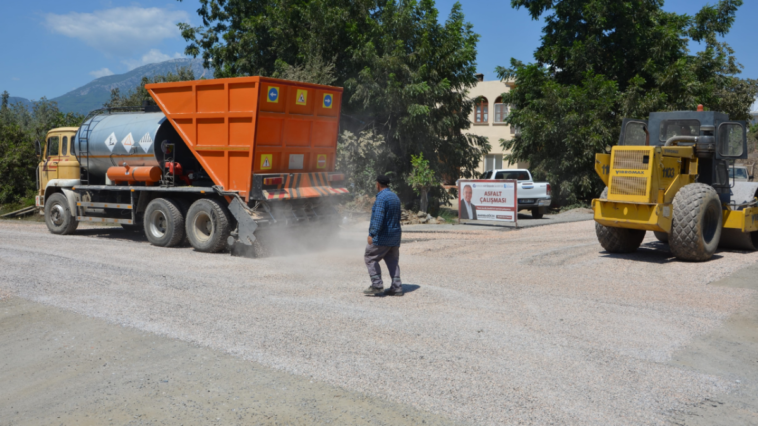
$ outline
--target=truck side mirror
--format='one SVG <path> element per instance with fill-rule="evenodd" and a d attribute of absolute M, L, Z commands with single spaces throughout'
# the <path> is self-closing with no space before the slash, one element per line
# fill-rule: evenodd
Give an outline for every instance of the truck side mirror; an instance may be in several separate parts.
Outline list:
<path fill-rule="evenodd" d="M 35 145 L 36 153 L 38 157 L 41 156 L 41 144 L 39 140 L 35 140 Z"/>

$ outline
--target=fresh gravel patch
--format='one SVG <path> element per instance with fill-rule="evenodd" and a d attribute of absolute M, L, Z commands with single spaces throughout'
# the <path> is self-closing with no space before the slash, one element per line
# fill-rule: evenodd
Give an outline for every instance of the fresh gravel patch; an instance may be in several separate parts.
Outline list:
<path fill-rule="evenodd" d="M 409 292 L 402 298 L 366 297 L 360 292 L 369 282 L 362 258 L 366 223 L 348 227 L 325 250 L 282 257 L 247 259 L 197 253 L 188 248 L 164 249 L 121 237 L 120 230 L 108 230 L 110 237 L 83 235 L 62 237 L 49 234 L 43 225 L 0 223 L 0 287 L 21 297 L 213 348 L 280 369 L 476 424 L 565 424 L 588 425 L 663 424 L 669 412 L 729 389 L 728 381 L 667 364 L 674 352 L 698 336 L 708 332 L 750 301 L 752 290 L 707 285 L 757 261 L 758 253 L 720 252 L 708 263 L 679 263 L 650 233 L 637 254 L 616 256 L 604 252 L 596 240 L 592 220 L 504 232 L 448 227 L 449 231 L 429 233 L 401 247 L 402 276 Z"/>

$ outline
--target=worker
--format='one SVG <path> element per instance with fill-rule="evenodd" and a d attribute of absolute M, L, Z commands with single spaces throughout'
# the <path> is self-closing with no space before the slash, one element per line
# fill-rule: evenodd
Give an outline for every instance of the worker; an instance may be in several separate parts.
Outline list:
<path fill-rule="evenodd" d="M 385 294 L 389 296 L 403 296 L 402 284 L 400 276 L 399 261 L 399 249 L 402 231 L 400 226 L 401 204 L 398 196 L 388 188 L 390 181 L 386 175 L 379 175 L 376 180 L 377 197 L 373 206 L 364 259 L 371 279 L 371 284 L 363 293 L 377 295 L 382 293 L 384 289 L 379 261 L 384 260 L 392 278 L 392 283 L 390 288 Z"/>

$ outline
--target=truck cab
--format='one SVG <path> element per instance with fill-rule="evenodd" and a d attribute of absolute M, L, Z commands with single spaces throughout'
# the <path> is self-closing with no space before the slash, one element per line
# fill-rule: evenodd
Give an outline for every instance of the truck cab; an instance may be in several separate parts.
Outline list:
<path fill-rule="evenodd" d="M 48 187 L 63 188 L 68 188 L 79 183 L 80 175 L 80 165 L 77 159 L 75 143 L 78 127 L 63 127 L 50 130 L 39 148 L 40 161 L 37 168 L 38 184 L 36 202 L 37 207 L 44 207 L 44 201 L 53 191 L 47 191 Z"/>

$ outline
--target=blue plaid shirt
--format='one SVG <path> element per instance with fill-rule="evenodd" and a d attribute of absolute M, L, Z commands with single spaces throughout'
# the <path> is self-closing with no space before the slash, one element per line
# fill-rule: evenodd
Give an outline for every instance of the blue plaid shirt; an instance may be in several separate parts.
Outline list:
<path fill-rule="evenodd" d="M 373 245 L 380 246 L 400 246 L 401 236 L 402 231 L 400 226 L 401 204 L 397 195 L 388 189 L 385 188 L 377 194 L 376 201 L 372 208 L 372 214 L 370 223 L 369 234 L 373 240 Z"/>

